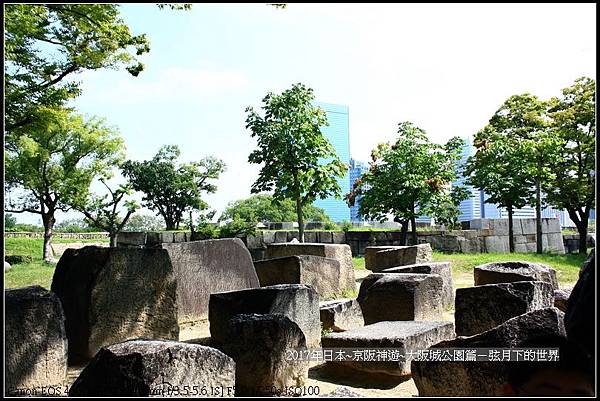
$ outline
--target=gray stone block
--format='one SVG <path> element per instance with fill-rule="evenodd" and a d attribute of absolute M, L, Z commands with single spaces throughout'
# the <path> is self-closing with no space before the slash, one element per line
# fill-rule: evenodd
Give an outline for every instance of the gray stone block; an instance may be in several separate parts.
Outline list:
<path fill-rule="evenodd" d="M 450 262 L 427 262 L 429 263 L 424 263 L 398 267 L 383 270 L 382 273 L 408 273 L 431 274 L 438 274 L 442 279 L 442 302 L 444 307 L 446 307 L 454 305 L 454 291 L 452 277 L 452 271 Z"/>
<path fill-rule="evenodd" d="M 411 320 L 425 320 L 432 321 L 441 319 L 443 309 L 442 302 L 442 291 L 443 281 L 439 275 L 429 274 L 389 273 L 373 273 L 362 281 L 357 299 L 361 307 L 366 325 L 387 320 L 391 321 L 398 320 L 402 321 Z"/>
<path fill-rule="evenodd" d="M 538 263 L 527 262 L 523 261 L 508 261 L 506 262 L 495 262 L 477 266 L 474 269 L 474 281 L 476 286 L 479 285 L 516 282 L 517 281 L 543 281 L 551 284 L 554 289 L 559 289 L 555 270 L 549 266 Z"/>
<path fill-rule="evenodd" d="M 319 231 L 318 234 L 318 242 L 321 243 L 333 243 L 333 239 L 332 232 L 328 231 Z"/>
<path fill-rule="evenodd" d="M 554 305 L 553 289 L 550 284 L 539 281 L 523 281 L 518 282 L 499 284 L 491 284 L 457 289 L 456 296 L 455 322 L 457 336 L 469 336 L 480 333 L 493 328 L 512 318 L 534 310 L 548 308 Z"/>
<path fill-rule="evenodd" d="M 144 340 L 139 339 L 116 344 L 101 349 L 94 358 L 85 368 L 70 388 L 69 395 L 80 397 L 119 397 L 170 396 L 177 388 L 182 396 L 186 391 L 189 396 L 207 396 L 234 397 L 236 365 L 233 359 L 218 350 L 207 346 L 170 341 Z M 200 392 L 205 390 L 207 394 Z"/>
<path fill-rule="evenodd" d="M 567 289 L 558 289 L 554 290 L 554 306 L 563 312 L 565 312 L 567 308 L 570 295 L 572 291 L 573 290 L 569 288 Z"/>
<path fill-rule="evenodd" d="M 315 243 L 318 241 L 318 237 L 317 232 L 313 231 L 308 231 L 304 233 L 305 237 L 305 242 L 310 243 Z"/>
<path fill-rule="evenodd" d="M 271 244 L 275 242 L 275 231 L 262 231 L 261 233 L 263 238 L 263 242 L 267 245 Z"/>
<path fill-rule="evenodd" d="M 543 223 L 543 232 L 546 233 L 561 233 L 561 229 L 560 220 L 556 218 L 544 218 L 542 219 Z"/>
<path fill-rule="evenodd" d="M 216 346 L 229 343 L 232 339 L 229 330 L 229 320 L 239 314 L 282 314 L 297 324 L 304 333 L 308 347 L 318 347 L 320 343 L 320 333 L 319 304 L 318 295 L 311 286 L 302 284 L 287 284 L 259 288 L 211 294 L 209 308 L 210 331 L 212 340 Z"/>
<path fill-rule="evenodd" d="M 274 243 L 286 243 L 287 241 L 287 232 L 285 231 L 276 231 L 274 234 Z"/>
<path fill-rule="evenodd" d="M 470 220 L 469 224 L 469 228 L 472 229 L 477 230 L 486 229 L 490 229 L 490 219 L 486 219 L 484 218 L 482 219 L 474 219 Z"/>
<path fill-rule="evenodd" d="M 513 219 L 513 236 L 520 235 L 524 234 L 523 233 L 522 226 L 522 221 L 525 219 L 520 219 L 516 218 L 518 219 Z M 508 234 L 509 233 L 505 234 L 508 235 Z"/>
<path fill-rule="evenodd" d="M 346 240 L 345 239 L 345 233 L 343 232 L 332 232 L 332 240 L 334 244 L 345 244 Z"/>
<path fill-rule="evenodd" d="M 484 237 L 484 241 L 486 252 L 491 253 L 509 253 L 509 246 L 508 235 L 504 236 L 488 236 Z"/>
<path fill-rule="evenodd" d="M 146 232 L 132 232 L 122 231 L 117 236 L 117 242 L 118 246 L 144 246 L 146 242 Z"/>
<path fill-rule="evenodd" d="M 53 293 L 46 290 L 39 286 L 32 286 L 22 288 L 5 290 L 5 327 L 4 331 L 5 351 L 5 395 L 18 395 L 19 391 L 28 390 L 42 395 L 42 387 L 55 386 L 61 386 L 66 378 L 67 368 L 67 340 L 64 323 L 65 318 L 59 298 Z"/>
<path fill-rule="evenodd" d="M 360 305 L 356 299 L 340 299 L 342 300 L 337 300 L 322 302 L 320 305 L 320 320 L 323 328 L 338 332 L 350 330 L 364 326 L 364 320 L 360 306 Z"/>
<path fill-rule="evenodd" d="M 322 338 L 323 348 L 379 349 L 384 348 L 394 348 L 405 354 L 411 351 L 427 349 L 438 342 L 454 338 L 454 328 L 451 322 L 384 321 L 341 333 L 331 333 Z M 328 365 L 341 370 L 345 368 L 372 373 L 381 373 L 394 376 L 405 376 L 410 375 L 410 363 L 402 358 L 397 361 L 339 361 L 327 362 Z"/>
<path fill-rule="evenodd" d="M 412 246 L 405 246 L 379 250 L 375 254 L 369 258 L 369 266 L 365 265 L 367 269 L 375 272 L 379 272 L 388 268 L 409 265 L 431 262 L 432 260 L 432 249 L 429 243 Z"/>
<path fill-rule="evenodd" d="M 535 235 L 536 233 L 536 220 L 534 219 L 521 219 L 522 233 L 525 235 Z"/>
<path fill-rule="evenodd" d="M 508 219 L 492 219 L 491 222 L 491 227 L 490 227 L 493 231 L 495 236 L 508 236 L 509 234 L 509 228 Z M 514 219 L 513 221 L 513 225 L 514 223 L 517 219 Z"/>

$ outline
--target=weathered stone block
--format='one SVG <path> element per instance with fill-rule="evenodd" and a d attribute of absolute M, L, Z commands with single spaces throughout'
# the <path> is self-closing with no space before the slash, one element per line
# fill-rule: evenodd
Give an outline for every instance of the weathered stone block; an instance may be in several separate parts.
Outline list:
<path fill-rule="evenodd" d="M 332 232 L 328 231 L 319 231 L 318 233 L 318 237 L 319 243 L 332 243 L 333 241 Z"/>
<path fill-rule="evenodd" d="M 275 231 L 263 231 L 261 232 L 265 245 L 267 245 L 271 244 L 275 242 Z"/>
<path fill-rule="evenodd" d="M 508 219 L 491 219 L 490 224 L 490 228 L 494 231 L 494 235 L 497 236 L 508 236 L 509 234 L 509 228 Z M 517 224 L 514 223 L 519 219 L 513 219 L 513 226 Z"/>
<path fill-rule="evenodd" d="M 542 245 L 544 252 L 556 253 L 563 254 L 565 253 L 564 242 L 563 244 L 562 234 L 558 233 L 551 233 L 542 235 Z"/>
<path fill-rule="evenodd" d="M 560 220 L 557 218 L 543 218 L 542 221 L 543 224 L 542 227 L 544 233 L 561 233 L 561 229 Z"/>
<path fill-rule="evenodd" d="M 287 241 L 287 232 L 285 231 L 276 231 L 274 235 L 274 243 L 286 243 Z"/>
<path fill-rule="evenodd" d="M 110 248 L 89 246 L 79 249 L 67 249 L 57 264 L 50 289 L 59 297 L 65 313 L 65 327 L 69 344 L 68 351 L 70 364 L 90 360 L 101 347 L 131 339 L 143 337 L 177 340 L 179 332 L 177 316 L 177 279 L 167 251 L 162 249 L 134 248 Z"/>
<path fill-rule="evenodd" d="M 509 240 L 507 235 L 505 236 L 488 236 L 484 237 L 485 250 L 489 253 L 509 253 Z"/>
<path fill-rule="evenodd" d="M 123 231 L 125 232 L 120 232 L 117 236 L 117 242 L 118 246 L 144 246 L 146 242 L 146 232 L 129 232 Z"/>
<path fill-rule="evenodd" d="M 155 396 L 170 396 L 174 395 L 232 397 L 235 390 L 235 362 L 221 351 L 207 346 L 169 341 L 145 340 L 133 340 L 102 348 L 94 358 L 85 368 L 70 388 L 69 395 L 81 397 L 97 396 L 128 397 Z"/>
<path fill-rule="evenodd" d="M 350 330 L 364 326 L 364 319 L 360 305 L 356 299 L 340 299 L 342 300 L 325 301 L 320 304 L 320 320 L 323 328 L 338 332 Z"/>
<path fill-rule="evenodd" d="M 335 244 L 345 244 L 345 233 L 343 232 L 332 232 L 332 242 Z"/>
<path fill-rule="evenodd" d="M 383 270 L 382 273 L 407 273 L 430 274 L 438 274 L 442 279 L 442 303 L 444 307 L 450 306 L 454 304 L 454 291 L 452 277 L 452 271 L 450 262 L 427 262 L 429 263 L 424 263 L 391 268 Z"/>
<path fill-rule="evenodd" d="M 472 229 L 477 230 L 486 229 L 490 229 L 490 219 L 487 219 L 483 218 L 481 219 L 474 219 L 470 220 L 469 224 L 469 228 Z"/>
<path fill-rule="evenodd" d="M 318 240 L 317 232 L 313 231 L 308 231 L 304 233 L 305 237 L 305 242 L 308 243 L 316 243 Z"/>
<path fill-rule="evenodd" d="M 264 260 L 255 262 L 255 269 L 262 287 L 280 284 L 307 284 L 312 286 L 323 300 L 342 294 L 345 290 L 354 290 L 354 286 L 351 288 L 345 288 L 340 285 L 345 281 L 339 279 L 344 275 L 339 260 L 309 255 L 300 255 Z"/>
<path fill-rule="evenodd" d="M 506 380 L 512 362 L 452 361 L 412 361 L 411 367 L 412 377 L 419 392 L 419 396 L 434 397 L 454 397 L 458 396 L 467 397 L 485 397 L 501 395 L 501 389 Z M 518 348 L 532 338 L 544 335 L 556 335 L 565 336 L 565 328 L 563 322 L 563 313 L 555 308 L 548 308 L 533 311 L 510 319 L 497 327 L 477 335 L 469 337 L 459 337 L 453 340 L 440 342 L 430 348 Z"/>
<path fill-rule="evenodd" d="M 572 289 L 568 288 L 570 289 L 558 289 L 554 290 L 554 301 L 553 303 L 555 307 L 564 312 L 567 310 L 568 302 Z"/>
<path fill-rule="evenodd" d="M 387 250 L 401 248 L 398 246 L 367 246 L 363 252 L 365 260 L 365 267 L 367 270 L 371 270 L 376 267 L 376 260 L 375 256 L 377 252 L 379 252 L 383 250 Z"/>
<path fill-rule="evenodd" d="M 518 281 L 541 281 L 549 283 L 553 286 L 553 289 L 559 289 L 555 270 L 547 265 L 536 263 L 521 261 L 508 261 L 506 262 L 495 262 L 477 266 L 474 269 L 474 281 L 476 286 L 478 285 L 502 283 L 506 283 Z"/>
<path fill-rule="evenodd" d="M 596 343 L 597 337 L 595 334 L 597 314 L 596 297 L 596 282 L 595 277 L 596 273 L 595 254 L 595 250 L 592 250 L 583 265 L 579 273 L 579 278 L 572 291 L 568 301 L 567 309 L 565 313 L 565 322 L 568 338 L 582 345 L 590 355 L 596 355 Z"/>
<path fill-rule="evenodd" d="M 373 273 L 362 281 L 357 299 L 361 307 L 366 325 L 382 321 L 407 320 L 441 320 L 443 307 L 442 302 L 442 279 L 439 275 L 427 274 L 392 273 Z"/>
<path fill-rule="evenodd" d="M 378 272 L 388 268 L 408 265 L 424 263 L 432 261 L 432 249 L 429 243 L 412 246 L 396 247 L 388 249 L 384 249 L 377 252 L 369 259 L 369 266 L 365 265 L 366 269 L 376 272 Z"/>
<path fill-rule="evenodd" d="M 323 348 L 334 348 L 369 349 L 392 348 L 397 349 L 403 354 L 413 351 L 426 349 L 441 341 L 454 338 L 454 328 L 451 322 L 384 321 L 341 333 L 331 333 L 322 338 Z M 384 374 L 395 376 L 405 376 L 410 375 L 410 362 L 398 357 L 398 361 L 339 361 L 327 362 L 327 364 L 337 369 L 348 368 L 361 371 Z"/>
<path fill-rule="evenodd" d="M 42 387 L 55 386 L 61 386 L 66 378 L 67 368 L 67 340 L 64 324 L 64 314 L 58 297 L 39 286 L 31 286 L 17 289 L 5 290 L 5 328 L 4 332 L 5 350 L 5 395 L 18 394 L 25 390 L 41 394 Z"/>
<path fill-rule="evenodd" d="M 168 252 L 175 273 L 177 284 L 178 316 L 179 320 L 186 320 L 206 318 L 208 313 L 208 303 L 210 294 L 220 292 L 259 287 L 259 281 L 255 271 L 251 256 L 247 248 L 239 238 L 196 241 L 183 243 L 164 244 L 160 246 Z"/>
<path fill-rule="evenodd" d="M 341 269 L 340 280 L 341 280 L 340 287 L 355 290 L 356 286 L 351 250 L 349 245 L 341 244 L 317 244 L 307 243 L 289 244 L 275 244 L 269 245 L 266 252 L 265 259 L 271 259 L 288 256 L 307 255 L 313 255 L 338 260 L 340 263 Z"/>
<path fill-rule="evenodd" d="M 522 233 L 524 235 L 536 235 L 536 220 L 534 219 L 521 219 Z M 535 242 L 535 237 L 534 240 Z"/>
<path fill-rule="evenodd" d="M 309 361 L 301 358 L 295 359 L 289 357 L 289 351 L 306 349 L 306 339 L 298 325 L 285 316 L 276 314 L 263 315 L 257 314 L 243 314 L 233 317 L 230 321 L 231 342 L 223 345 L 223 351 L 235 360 L 235 396 L 270 396 L 285 392 L 287 388 L 304 386 L 308 378 Z"/>
<path fill-rule="evenodd" d="M 469 336 L 480 333 L 493 328 L 512 318 L 534 310 L 547 308 L 553 306 L 553 287 L 548 283 L 537 281 L 523 281 L 499 284 L 491 284 L 457 289 L 456 294 L 455 322 L 457 336 Z"/>
<path fill-rule="evenodd" d="M 211 337 L 215 345 L 226 344 L 232 340 L 229 330 L 229 320 L 239 314 L 282 314 L 297 324 L 305 335 L 308 347 L 318 347 L 320 343 L 319 296 L 312 287 L 302 284 L 286 284 L 259 288 L 211 294 L 209 306 L 209 316 Z"/>

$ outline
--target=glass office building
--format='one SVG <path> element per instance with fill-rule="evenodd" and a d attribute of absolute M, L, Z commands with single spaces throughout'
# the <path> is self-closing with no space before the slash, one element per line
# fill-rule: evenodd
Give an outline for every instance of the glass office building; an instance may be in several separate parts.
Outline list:
<path fill-rule="evenodd" d="M 367 163 L 358 161 L 354 159 L 350 159 L 349 182 L 350 189 L 352 189 L 355 181 L 368 171 L 369 167 Z M 350 207 L 350 222 L 361 222 L 365 220 L 358 214 L 361 197 L 360 195 L 356 198 L 354 206 Z"/>

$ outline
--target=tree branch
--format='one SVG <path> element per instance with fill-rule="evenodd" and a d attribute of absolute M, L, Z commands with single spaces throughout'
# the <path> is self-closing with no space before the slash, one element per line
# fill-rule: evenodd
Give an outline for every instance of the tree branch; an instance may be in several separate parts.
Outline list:
<path fill-rule="evenodd" d="M 22 213 L 26 212 L 38 214 L 42 214 L 42 212 L 38 210 L 30 208 L 25 208 L 21 210 L 7 209 L 6 209 L 3 211 L 10 213 Z"/>

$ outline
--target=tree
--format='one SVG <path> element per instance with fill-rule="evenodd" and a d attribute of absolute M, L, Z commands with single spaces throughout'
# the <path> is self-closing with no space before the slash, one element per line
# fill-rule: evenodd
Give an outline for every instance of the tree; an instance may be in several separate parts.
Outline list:
<path fill-rule="evenodd" d="M 40 118 L 26 128 L 17 129 L 6 137 L 7 145 L 5 149 L 6 171 L 6 181 L 9 191 L 8 212 L 20 213 L 25 212 L 40 214 L 44 228 L 44 239 L 43 258 L 48 261 L 52 259 L 51 242 L 56 210 L 67 211 L 88 195 L 89 187 L 95 177 L 106 175 L 123 157 L 123 141 L 116 130 L 105 125 L 104 120 L 94 117 L 86 120 L 80 115 L 64 110 L 45 109 L 41 110 Z"/>
<path fill-rule="evenodd" d="M 55 232 L 76 233 L 85 232 L 89 232 L 93 230 L 93 229 L 84 218 L 70 218 L 72 219 L 67 219 L 59 222 L 55 224 L 54 229 Z"/>
<path fill-rule="evenodd" d="M 549 121 L 547 115 L 548 103 L 540 100 L 536 96 L 526 93 L 526 94 L 510 96 L 489 121 L 489 127 L 502 137 L 501 140 L 515 143 L 515 146 L 522 146 L 527 155 L 519 161 L 520 165 L 533 180 L 535 189 L 535 197 L 533 203 L 536 210 L 536 237 L 537 253 L 542 254 L 542 227 L 541 212 L 543 203 L 542 194 L 542 184 L 553 176 L 550 166 L 554 159 L 560 144 L 555 135 L 549 131 Z"/>
<path fill-rule="evenodd" d="M 17 222 L 17 221 L 16 217 L 9 213 L 5 213 L 4 218 L 4 226 L 5 230 L 8 230 L 12 229 L 16 226 Z"/>
<path fill-rule="evenodd" d="M 469 197 L 469 193 L 466 187 L 457 185 L 452 187 L 450 191 L 441 191 L 434 194 L 430 204 L 426 209 L 426 215 L 433 217 L 436 224 L 443 225 L 451 230 L 459 225 L 458 223 L 458 219 L 461 213 L 459 206 L 461 202 Z"/>
<path fill-rule="evenodd" d="M 120 217 L 119 203 L 124 200 L 124 196 L 132 194 L 132 188 L 130 184 L 121 185 L 116 189 L 111 189 L 103 177 L 99 180 L 107 189 L 109 193 L 102 196 L 92 195 L 82 200 L 82 202 L 74 207 L 85 215 L 87 222 L 93 226 L 109 233 L 110 247 L 116 247 L 117 236 L 123 229 L 130 217 L 140 206 L 134 201 L 128 200 L 123 201 L 126 211 L 125 217 Z"/>
<path fill-rule="evenodd" d="M 325 112 L 311 103 L 314 99 L 313 90 L 299 83 L 280 94 L 268 93 L 263 99 L 264 118 L 251 108 L 247 108 L 246 128 L 251 130 L 251 136 L 257 139 L 258 148 L 249 155 L 249 163 L 263 164 L 258 178 L 252 185 L 251 192 L 256 193 L 273 191 L 273 198 L 277 201 L 288 199 L 294 200 L 299 230 L 299 241 L 304 243 L 304 207 L 311 204 L 318 198 L 323 199 L 331 195 L 341 197 L 341 189 L 336 179 L 345 175 L 348 168 L 338 157 L 333 147 L 321 132 L 321 127 L 328 124 Z"/>
<path fill-rule="evenodd" d="M 166 227 L 164 221 L 161 216 L 156 216 L 144 214 L 137 213 L 132 215 L 125 225 L 123 231 L 131 231 L 135 232 L 148 231 L 157 231 L 162 230 Z"/>
<path fill-rule="evenodd" d="M 513 140 L 505 135 L 496 131 L 493 126 L 489 124 L 476 134 L 474 144 L 476 151 L 475 155 L 469 157 L 465 170 L 465 177 L 467 177 L 467 183 L 479 189 L 483 189 L 490 197 L 484 202 L 497 204 L 507 209 L 509 225 L 509 251 L 514 253 L 513 216 L 513 211 L 533 202 L 534 177 L 530 175 L 527 166 L 527 161 L 531 154 L 530 149 L 522 142 Z"/>
<path fill-rule="evenodd" d="M 370 168 L 361 178 L 354 183 L 352 191 L 345 196 L 349 204 L 353 206 L 357 197 L 361 197 L 359 213 L 368 219 L 385 221 L 391 213 L 395 221 L 402 224 L 402 241 L 406 244 L 406 233 L 410 221 L 412 230 L 412 243 L 417 244 L 416 219 L 419 215 L 430 213 L 442 216 L 441 212 L 436 212 L 434 206 L 442 203 L 442 200 L 451 201 L 449 185 L 456 179 L 458 163 L 463 140 L 456 137 L 451 139 L 444 145 L 435 144 L 430 142 L 424 130 L 409 122 L 400 122 L 398 131 L 399 137 L 393 145 L 388 143 L 380 144 L 373 150 Z M 466 192 L 455 190 L 457 200 Z"/>
<path fill-rule="evenodd" d="M 128 27 L 119 15 L 118 5 L 112 4 L 6 4 L 5 9 L 5 130 L 9 132 L 16 128 L 31 124 L 37 119 L 42 117 L 37 109 L 41 106 L 54 108 L 63 106 L 67 100 L 74 98 L 80 94 L 80 83 L 67 79 L 78 73 L 88 70 L 125 67 L 131 75 L 136 76 L 143 70 L 143 65 L 137 57 L 151 50 L 146 35 L 133 35 Z"/>
<path fill-rule="evenodd" d="M 553 177 L 548 182 L 546 190 L 548 202 L 558 208 L 567 210 L 569 216 L 576 226 L 580 236 L 580 242 L 579 252 L 584 254 L 588 251 L 586 242 L 590 212 L 595 203 L 595 105 L 595 80 L 585 77 L 576 80 L 572 86 L 564 89 L 562 98 L 552 100 L 553 105 L 550 110 L 550 115 L 552 119 L 552 131 L 558 138 L 560 144 L 557 148 L 559 155 L 552 165 Z"/>
<path fill-rule="evenodd" d="M 152 160 L 140 162 L 134 161 L 128 161 L 123 164 L 123 175 L 128 178 L 134 190 L 144 193 L 143 206 L 161 215 L 165 221 L 167 230 L 178 230 L 181 221 L 189 211 L 204 210 L 208 205 L 201 198 L 203 192 L 214 193 L 217 187 L 208 180 L 216 180 L 225 169 L 225 164 L 220 160 L 213 157 L 207 157 L 197 162 L 185 163 L 176 166 L 176 160 L 180 155 L 180 148 L 175 145 L 167 145 L 162 147 Z"/>
<path fill-rule="evenodd" d="M 284 222 L 293 221 L 297 218 L 294 203 L 291 199 L 285 199 L 276 203 L 271 195 L 263 194 L 257 194 L 248 198 L 229 203 L 219 219 L 221 221 L 239 219 L 246 222 L 262 223 L 269 222 Z M 312 205 L 306 205 L 303 209 L 303 213 L 306 221 L 323 222 L 329 222 L 330 219 L 322 208 L 316 207 Z"/>

